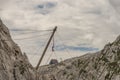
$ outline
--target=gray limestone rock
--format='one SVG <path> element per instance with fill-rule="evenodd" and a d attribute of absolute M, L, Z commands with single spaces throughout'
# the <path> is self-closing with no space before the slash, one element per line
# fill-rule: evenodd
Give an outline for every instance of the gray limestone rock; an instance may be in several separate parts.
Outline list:
<path fill-rule="evenodd" d="M 82 56 L 71 59 L 66 60 L 61 62 L 58 64 L 49 65 L 43 66 L 39 68 L 39 75 L 40 75 L 39 79 L 42 80 L 120 80 L 120 36 L 112 43 L 110 43 L 105 46 L 104 49 L 98 52 L 84 55 Z"/>
<path fill-rule="evenodd" d="M 8 28 L 3 24 L 1 20 L 0 21 L 0 80 L 35 80 L 35 73 L 34 69 L 30 63 L 29 62 L 25 55 L 23 54 L 22 53 L 18 45 L 15 43 L 14 42 L 11 38 Z"/>

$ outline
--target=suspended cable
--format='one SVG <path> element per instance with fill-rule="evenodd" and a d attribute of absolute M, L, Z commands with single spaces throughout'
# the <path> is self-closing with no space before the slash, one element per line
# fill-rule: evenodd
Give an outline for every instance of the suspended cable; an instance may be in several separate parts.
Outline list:
<path fill-rule="evenodd" d="M 54 44 L 55 46 L 54 41 L 54 35 L 53 37 L 53 41 L 52 50 L 54 53 Z"/>
<path fill-rule="evenodd" d="M 50 33 L 46 33 L 48 34 L 38 35 L 25 38 L 21 38 L 15 39 L 13 40 L 22 40 L 34 38 L 47 35 Z"/>
<path fill-rule="evenodd" d="M 39 50 L 36 50 L 36 52 L 34 56 L 31 56 L 30 60 L 31 58 L 33 60 L 36 54 L 39 53 Z M 48 38 L 44 41 L 47 42 Z M 42 45 L 45 46 L 47 44 Z"/>
<path fill-rule="evenodd" d="M 31 31 L 33 32 L 29 31 L 31 32 L 20 32 L 16 34 L 31 34 L 38 33 L 42 33 L 38 31 Z"/>
<path fill-rule="evenodd" d="M 46 62 L 46 65 L 50 60 L 51 56 L 53 55 L 52 52 L 51 53 Z"/>
<path fill-rule="evenodd" d="M 57 34 L 59 38 L 61 41 L 61 42 L 63 45 L 66 51 L 70 57 L 72 57 L 69 51 L 68 50 L 65 46 L 64 42 L 58 32 L 57 33 Z"/>
<path fill-rule="evenodd" d="M 57 53 L 55 51 L 53 52 L 57 60 L 58 58 Z"/>
<path fill-rule="evenodd" d="M 52 44 L 52 52 L 49 57 L 47 61 L 46 60 L 46 65 L 48 63 L 50 59 L 53 54 L 55 55 L 56 59 L 58 59 L 57 55 L 56 55 L 54 47 L 55 47 L 55 40 L 54 35 L 52 41 L 53 41 Z"/>
<path fill-rule="evenodd" d="M 53 37 L 53 41 L 52 50 L 57 60 L 59 58 L 56 53 L 55 50 L 55 44 L 56 40 L 55 42 L 55 37 Z M 62 62 L 61 58 L 60 59 Z"/>
<path fill-rule="evenodd" d="M 28 39 L 37 38 L 41 36 L 49 35 L 51 33 L 48 33 L 44 34 L 33 36 L 28 37 L 24 38 L 17 38 L 13 40 L 24 40 Z M 11 41 L 9 40 L 2 40 L 5 41 Z"/>
<path fill-rule="evenodd" d="M 40 58 L 38 63 L 36 67 L 36 70 L 38 70 L 39 66 L 41 63 L 47 50 L 49 46 L 54 35 L 57 29 L 57 26 L 54 27 L 56 28 L 54 28 L 52 33 L 49 39 L 43 52 L 41 58 Z"/>
<path fill-rule="evenodd" d="M 53 31 L 51 29 L 45 30 L 38 30 L 26 29 L 9 29 L 12 31 Z"/>
<path fill-rule="evenodd" d="M 45 46 L 46 45 L 49 38 L 48 36 L 46 40 L 45 39 L 46 44 L 42 45 Z M 32 60 L 33 60 L 35 56 L 36 55 L 32 56 Z M 39 53 L 38 50 L 37 53 Z M 49 35 L 51 34 L 50 32 Z"/>

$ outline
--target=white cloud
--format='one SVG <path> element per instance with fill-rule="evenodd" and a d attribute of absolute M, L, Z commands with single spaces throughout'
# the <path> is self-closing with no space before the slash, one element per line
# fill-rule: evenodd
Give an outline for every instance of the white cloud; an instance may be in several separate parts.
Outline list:
<path fill-rule="evenodd" d="M 110 0 L 110 3 L 118 10 L 116 11 L 120 11 L 119 9 L 120 7 L 120 0 Z"/>
<path fill-rule="evenodd" d="M 117 36 L 120 34 L 119 29 L 120 31 L 120 25 L 119 21 L 120 21 L 119 15 L 113 7 L 114 5 L 117 6 L 119 5 L 115 3 L 113 3 L 113 4 L 108 1 L 110 0 L 21 0 L 9 0 L 7 3 L 3 0 L 1 0 L 0 3 L 3 3 L 4 1 L 4 5 L 1 5 L 0 8 L 0 15 L 4 23 L 11 29 L 15 28 L 24 29 L 30 29 L 37 30 L 46 29 L 50 29 L 54 27 L 54 26 L 58 26 L 58 32 L 66 46 L 78 46 L 78 47 L 82 44 L 87 44 L 88 47 L 90 47 L 102 49 L 105 44 L 109 42 L 114 40 L 116 36 Z M 48 39 L 46 35 L 46 38 L 42 37 L 33 39 L 28 41 L 27 40 L 21 41 L 15 41 L 22 47 L 23 51 L 29 52 L 29 48 L 31 49 L 30 53 L 31 52 L 36 48 L 40 47 L 41 49 L 42 42 Z M 12 35 L 14 39 L 15 38 L 20 38 L 20 36 L 16 35 Z M 36 34 L 28 34 L 30 35 L 25 35 L 21 36 L 21 37 L 26 36 L 33 36 Z M 57 39 L 58 44 L 62 45 L 61 44 L 59 41 L 59 39 Z M 29 47 L 33 45 L 35 48 L 31 47 Z M 56 34 L 56 37 L 58 37 L 58 34 Z"/>

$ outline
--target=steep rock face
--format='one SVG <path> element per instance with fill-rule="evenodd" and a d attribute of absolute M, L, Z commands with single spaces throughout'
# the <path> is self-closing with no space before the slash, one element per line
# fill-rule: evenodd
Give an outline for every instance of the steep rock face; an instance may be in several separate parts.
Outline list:
<path fill-rule="evenodd" d="M 0 80 L 35 80 L 34 71 L 34 70 L 30 63 L 29 63 L 27 58 L 25 54 L 22 54 L 22 53 L 18 45 L 14 43 L 12 39 L 11 38 L 8 28 L 3 24 L 1 20 L 0 21 Z"/>
<path fill-rule="evenodd" d="M 105 46 L 104 49 L 96 53 L 83 55 L 84 56 L 73 58 L 74 59 L 69 59 L 59 63 L 59 64 L 43 66 L 39 68 L 39 72 L 38 77 L 39 75 L 39 80 L 120 80 L 120 36 L 112 43 L 110 43 Z M 25 54 L 22 54 L 22 53 L 18 45 L 14 43 L 10 36 L 8 28 L 3 24 L 1 20 L 0 21 L 0 80 L 35 80 L 35 73 L 34 69 L 30 64 Z"/>
<path fill-rule="evenodd" d="M 39 68 L 39 73 L 40 75 L 39 80 L 120 80 L 120 36 L 112 43 L 110 43 L 105 46 L 104 49 L 96 53 L 91 54 L 87 54 L 83 56 L 74 58 L 73 59 L 69 59 L 59 63 L 59 64 L 44 66 Z"/>

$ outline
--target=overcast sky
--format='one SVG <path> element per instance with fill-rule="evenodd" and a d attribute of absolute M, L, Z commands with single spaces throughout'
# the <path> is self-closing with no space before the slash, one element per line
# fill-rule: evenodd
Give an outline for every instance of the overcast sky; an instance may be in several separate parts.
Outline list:
<path fill-rule="evenodd" d="M 0 16 L 6 26 L 11 30 L 11 34 L 14 40 L 15 39 L 20 39 L 34 36 L 34 38 L 23 40 L 15 40 L 15 41 L 21 48 L 23 52 L 26 52 L 31 60 L 32 64 L 34 65 L 37 63 L 39 56 L 42 52 L 45 45 L 50 35 L 50 32 L 44 32 L 25 34 L 21 34 L 21 32 L 17 31 L 12 31 L 12 29 L 22 29 L 28 30 L 26 29 L 38 30 L 42 30 L 53 29 L 55 25 L 59 27 L 55 36 L 55 40 L 56 52 L 57 56 L 58 57 L 63 59 L 63 60 L 72 57 L 79 56 L 85 53 L 90 52 L 94 52 L 102 49 L 106 43 L 111 42 L 120 34 L 120 15 L 119 17 L 120 11 L 120 1 L 118 0 L 0 0 Z M 51 48 L 50 47 L 46 56 L 44 64 L 51 52 Z M 35 37 L 36 36 L 43 35 L 46 34 L 45 36 Z M 55 58 L 56 56 L 54 55 L 53 54 L 52 59 L 53 57 Z M 35 55 L 35 59 L 34 60 L 33 55 Z"/>

